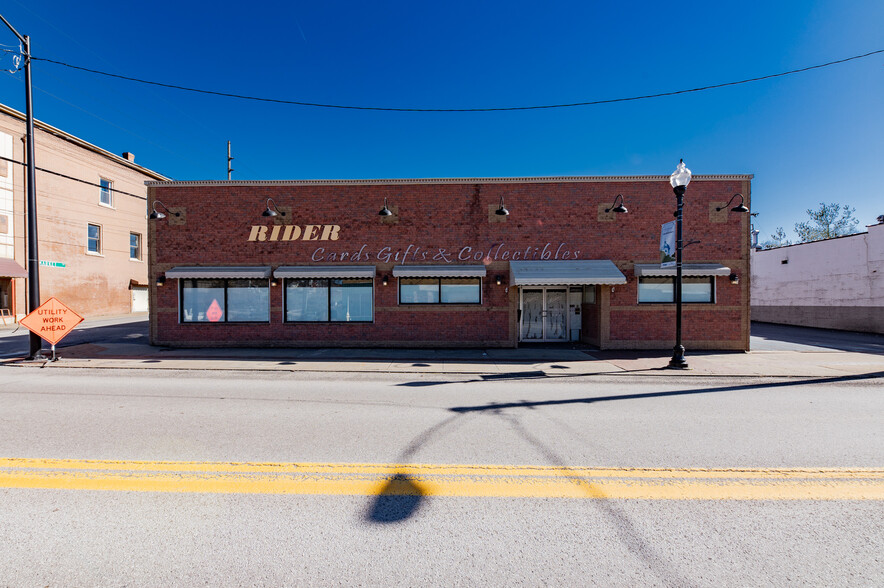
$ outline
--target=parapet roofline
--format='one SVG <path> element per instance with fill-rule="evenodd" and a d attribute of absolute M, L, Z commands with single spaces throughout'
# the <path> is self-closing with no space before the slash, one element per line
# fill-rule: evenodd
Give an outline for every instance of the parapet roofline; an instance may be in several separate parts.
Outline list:
<path fill-rule="evenodd" d="M 640 176 L 552 176 L 503 178 L 499 177 L 481 178 L 423 178 L 401 179 L 353 179 L 293 180 L 213 180 L 191 181 L 148 181 L 144 183 L 150 187 L 195 187 L 204 186 L 208 187 L 301 186 L 387 185 L 471 184 L 550 183 L 561 183 L 570 182 L 579 183 L 608 182 L 669 182 L 670 175 L 642 175 Z M 735 174 L 731 175 L 694 175 L 691 181 L 714 181 L 729 180 L 744 181 L 754 179 L 754 174 Z"/>
<path fill-rule="evenodd" d="M 79 138 L 53 126 L 35 119 L 34 124 L 35 128 L 74 144 L 82 148 L 108 158 L 119 164 L 148 176 L 156 178 L 159 181 L 170 181 L 167 177 L 126 159 L 122 157 Z M 22 121 L 26 121 L 25 114 L 4 104 L 0 104 L 0 113 L 6 114 Z"/>

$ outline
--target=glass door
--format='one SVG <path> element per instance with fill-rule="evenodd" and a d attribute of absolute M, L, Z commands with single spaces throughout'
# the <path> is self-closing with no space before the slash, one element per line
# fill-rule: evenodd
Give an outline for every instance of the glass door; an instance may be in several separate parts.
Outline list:
<path fill-rule="evenodd" d="M 568 339 L 567 320 L 567 289 L 563 288 L 561 289 L 546 289 L 544 332 L 544 339 L 548 341 L 565 341 Z"/>
<path fill-rule="evenodd" d="M 568 288 L 543 288 L 521 289 L 521 298 L 520 341 L 567 341 L 569 336 L 568 325 L 569 321 L 568 310 Z"/>
<path fill-rule="evenodd" d="M 543 295 L 544 293 L 542 289 L 522 289 L 521 337 L 521 340 L 543 341 Z"/>

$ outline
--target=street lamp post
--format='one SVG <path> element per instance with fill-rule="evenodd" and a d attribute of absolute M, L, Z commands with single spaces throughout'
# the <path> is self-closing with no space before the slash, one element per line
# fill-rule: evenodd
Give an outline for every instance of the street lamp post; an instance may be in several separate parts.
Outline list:
<path fill-rule="evenodd" d="M 681 332 L 682 320 L 682 264 L 683 242 L 683 199 L 686 188 L 691 178 L 691 173 L 681 159 L 676 169 L 671 175 L 670 182 L 677 199 L 676 224 L 676 272 L 675 289 L 676 311 L 676 341 L 668 367 L 675 369 L 688 369 L 688 364 L 684 355 L 685 350 L 682 344 Z"/>

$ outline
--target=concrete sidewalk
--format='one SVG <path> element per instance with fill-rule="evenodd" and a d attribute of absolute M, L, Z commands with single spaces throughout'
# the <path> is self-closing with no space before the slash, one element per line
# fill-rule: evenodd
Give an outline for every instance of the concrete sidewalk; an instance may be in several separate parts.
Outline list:
<path fill-rule="evenodd" d="M 703 353 L 687 351 L 690 370 L 668 370 L 669 351 L 603 351 L 565 347 L 524 347 L 513 349 L 283 349 L 225 348 L 172 349 L 152 346 L 139 342 L 106 344 L 87 343 L 58 349 L 59 361 L 24 361 L 20 358 L 7 359 L 1 363 L 10 367 L 54 369 L 81 368 L 204 370 L 248 370 L 294 372 L 340 372 L 457 374 L 480 375 L 486 378 L 572 376 L 607 374 L 665 375 L 753 377 L 884 377 L 884 354 L 855 352 L 815 348 L 811 351 L 768 351 Z"/>

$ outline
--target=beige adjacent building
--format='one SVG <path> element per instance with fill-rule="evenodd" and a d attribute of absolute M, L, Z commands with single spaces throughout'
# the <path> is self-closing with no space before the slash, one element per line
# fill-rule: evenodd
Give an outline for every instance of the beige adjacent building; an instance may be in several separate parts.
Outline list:
<path fill-rule="evenodd" d="M 164 176 L 136 164 L 131 153 L 116 155 L 42 122 L 35 121 L 35 149 L 39 268 L 41 302 L 53 296 L 86 318 L 147 311 L 147 206 L 145 181 L 167 180 Z M 26 216 L 25 115 L 0 103 L 0 312 L 1 324 L 22 318 L 27 312 L 27 253 Z"/>
<path fill-rule="evenodd" d="M 867 232 L 771 249 L 754 251 L 751 260 L 751 312 L 753 321 L 884 334 L 884 214 L 877 224 L 869 226 Z"/>

